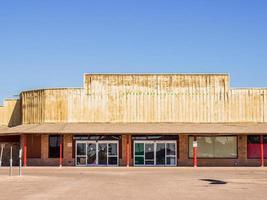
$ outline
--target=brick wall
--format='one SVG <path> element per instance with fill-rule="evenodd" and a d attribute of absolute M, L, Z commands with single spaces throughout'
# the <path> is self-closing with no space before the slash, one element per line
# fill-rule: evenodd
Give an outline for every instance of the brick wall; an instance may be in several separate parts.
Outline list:
<path fill-rule="evenodd" d="M 43 134 L 41 137 L 41 158 L 28 158 L 27 161 L 28 165 L 31 166 L 59 166 L 59 158 L 49 158 L 49 143 L 48 145 L 49 135 L 47 134 Z M 63 166 L 74 166 L 74 160 L 72 157 L 72 135 L 64 135 L 63 138 Z"/>
<path fill-rule="evenodd" d="M 260 166 L 260 159 L 247 159 L 247 135 L 238 135 L 238 159 L 198 159 L 198 166 Z M 43 134 L 41 137 L 41 159 L 35 158 L 28 158 L 27 161 L 29 166 L 59 166 L 59 158 L 49 158 L 48 155 L 49 151 L 48 147 L 48 134 Z M 184 134 L 179 135 L 179 150 L 178 154 L 179 156 L 177 164 L 179 166 L 193 166 L 193 159 L 188 158 L 188 135 Z M 64 151 L 63 166 L 75 166 L 75 161 L 72 154 L 72 146 L 73 144 L 72 139 L 73 135 L 64 135 Z M 123 134 L 121 140 L 121 154 L 119 162 L 119 166 L 126 166 L 127 163 L 126 158 L 127 134 Z M 133 164 L 133 160 L 132 155 L 133 155 L 132 148 L 132 143 L 131 136 L 129 136 L 129 148 L 130 166 L 134 165 Z M 23 147 L 23 140 L 21 140 L 21 144 Z M 264 163 L 267 165 L 267 158 Z"/>

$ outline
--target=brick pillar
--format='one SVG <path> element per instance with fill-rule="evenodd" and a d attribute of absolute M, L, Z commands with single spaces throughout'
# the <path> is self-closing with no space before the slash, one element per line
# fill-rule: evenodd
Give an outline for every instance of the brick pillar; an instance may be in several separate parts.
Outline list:
<path fill-rule="evenodd" d="M 121 137 L 122 142 L 120 143 L 122 143 L 121 146 L 122 150 L 121 148 L 121 155 L 122 153 L 121 158 L 122 158 L 120 164 L 120 166 L 126 166 L 127 164 L 127 159 L 126 161 L 127 157 L 126 155 L 127 147 L 127 135 L 122 135 L 122 139 Z"/>
<path fill-rule="evenodd" d="M 23 153 L 22 154 L 22 162 L 24 167 L 28 166 L 27 165 L 27 138 L 25 134 L 22 134 L 20 137 L 20 148 L 21 148 Z"/>
<path fill-rule="evenodd" d="M 121 144 L 122 151 L 121 149 L 122 156 L 121 154 L 122 158 L 121 161 L 120 166 L 127 166 L 127 153 L 128 151 L 129 161 L 129 166 L 132 166 L 133 164 L 132 155 L 131 157 L 132 153 L 132 147 L 131 136 L 129 135 L 122 135 L 122 146 Z M 129 147 L 127 151 L 127 148 L 127 138 L 128 136 Z"/>
<path fill-rule="evenodd" d="M 240 135 L 236 136 L 238 137 L 238 165 L 241 166 L 246 166 L 247 164 L 247 136 L 245 135 Z"/>
<path fill-rule="evenodd" d="M 129 166 L 133 166 L 132 152 L 132 136 L 130 135 L 128 135 L 129 143 Z"/>
<path fill-rule="evenodd" d="M 178 162 L 180 166 L 192 166 L 193 164 L 193 159 L 188 159 L 188 151 L 189 153 L 188 146 L 188 135 L 182 134 L 180 134 L 179 137 L 179 153 L 180 157 L 179 158 L 179 162 Z"/>
<path fill-rule="evenodd" d="M 49 150 L 49 143 L 48 145 L 49 140 L 48 142 L 49 139 L 47 134 L 43 134 L 42 136 L 41 134 L 41 158 L 44 163 L 48 158 Z"/>
<path fill-rule="evenodd" d="M 72 139 L 73 135 L 63 135 L 63 152 L 64 150 L 63 155 L 63 166 L 73 166 L 74 164 L 74 160 L 72 154 L 73 147 L 72 146 L 73 144 Z"/>

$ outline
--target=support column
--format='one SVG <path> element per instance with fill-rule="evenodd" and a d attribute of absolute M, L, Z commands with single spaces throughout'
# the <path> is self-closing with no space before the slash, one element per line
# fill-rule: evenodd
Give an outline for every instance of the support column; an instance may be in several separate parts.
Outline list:
<path fill-rule="evenodd" d="M 129 139 L 130 141 L 130 137 L 131 136 L 127 135 L 126 150 L 126 166 L 129 167 L 130 163 L 130 152 L 129 154 L 130 150 L 129 152 L 130 147 L 129 146 L 130 144 Z"/>
<path fill-rule="evenodd" d="M 27 165 L 27 136 L 25 135 L 23 135 L 23 166 L 26 167 Z"/>
<path fill-rule="evenodd" d="M 260 140 L 261 154 L 261 167 L 264 167 L 264 139 L 263 135 L 260 136 Z"/>
<path fill-rule="evenodd" d="M 59 158 L 60 156 L 59 161 L 59 167 L 62 167 L 62 159 L 63 155 L 62 152 L 63 154 L 62 147 L 63 141 L 63 137 L 61 134 L 60 139 L 60 154 Z"/>
<path fill-rule="evenodd" d="M 195 169 L 197 166 L 197 138 L 198 137 L 194 136 L 193 147 L 193 151 L 194 165 Z"/>

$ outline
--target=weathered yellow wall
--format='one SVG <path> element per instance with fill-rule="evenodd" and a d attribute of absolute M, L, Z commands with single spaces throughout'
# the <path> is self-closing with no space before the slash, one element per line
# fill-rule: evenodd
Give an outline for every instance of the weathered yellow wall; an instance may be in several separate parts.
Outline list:
<path fill-rule="evenodd" d="M 262 122 L 267 120 L 266 89 L 229 89 L 229 79 L 228 75 L 184 75 L 174 74 L 128 75 L 116 74 L 117 75 L 98 74 L 92 75 L 88 74 L 84 78 L 84 89 L 55 89 L 28 91 L 22 93 L 23 123 L 62 122 L 200 122 L 204 123 L 213 122 Z"/>
<path fill-rule="evenodd" d="M 21 101 L 16 99 L 6 99 L 4 102 L 3 106 L 0 107 L 0 126 L 15 126 L 21 124 Z"/>

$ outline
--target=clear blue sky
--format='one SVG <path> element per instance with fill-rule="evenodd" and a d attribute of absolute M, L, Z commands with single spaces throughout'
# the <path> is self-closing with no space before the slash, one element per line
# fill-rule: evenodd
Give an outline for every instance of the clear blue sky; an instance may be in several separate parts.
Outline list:
<path fill-rule="evenodd" d="M 236 87 L 267 87 L 267 0 L 260 0 L 160 0 L 121 0 L 91 0 L 81 1 L 39 0 L 0 1 L 0 104 L 3 99 L 18 94 L 22 90 L 47 87 L 82 87 L 82 73 L 99 72 L 140 72 L 209 73 L 227 72 L 231 74 L 231 86 Z"/>

